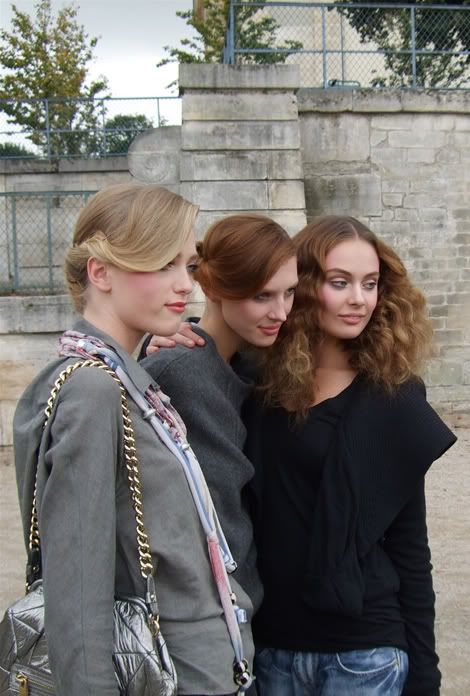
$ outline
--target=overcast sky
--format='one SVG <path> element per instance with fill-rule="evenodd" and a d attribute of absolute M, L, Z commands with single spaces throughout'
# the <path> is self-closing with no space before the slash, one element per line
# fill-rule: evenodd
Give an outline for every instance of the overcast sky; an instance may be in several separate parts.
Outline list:
<path fill-rule="evenodd" d="M 90 68 L 90 74 L 93 78 L 103 73 L 108 79 L 112 97 L 145 96 L 160 96 L 170 93 L 165 89 L 167 84 L 177 77 L 177 68 L 173 65 L 160 68 L 155 67 L 156 63 L 166 55 L 163 49 L 164 44 L 178 48 L 180 39 L 186 36 L 191 37 L 195 32 L 187 26 L 184 20 L 176 16 L 176 11 L 191 9 L 193 4 L 192 0 L 78 0 L 74 4 L 79 5 L 78 19 L 89 35 L 101 37 L 95 50 L 96 60 Z M 11 15 L 11 0 L 0 0 L 0 26 L 9 30 Z M 13 0 L 19 10 L 34 14 L 35 0 Z M 52 0 L 53 10 L 70 3 L 65 0 Z"/>

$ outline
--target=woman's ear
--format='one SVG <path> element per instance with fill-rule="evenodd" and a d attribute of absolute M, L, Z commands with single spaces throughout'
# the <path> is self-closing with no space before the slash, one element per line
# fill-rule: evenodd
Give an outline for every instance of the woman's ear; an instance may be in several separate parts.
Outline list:
<path fill-rule="evenodd" d="M 103 292 L 109 292 L 112 288 L 112 282 L 108 264 L 95 257 L 90 257 L 87 262 L 87 271 L 90 284 Z"/>

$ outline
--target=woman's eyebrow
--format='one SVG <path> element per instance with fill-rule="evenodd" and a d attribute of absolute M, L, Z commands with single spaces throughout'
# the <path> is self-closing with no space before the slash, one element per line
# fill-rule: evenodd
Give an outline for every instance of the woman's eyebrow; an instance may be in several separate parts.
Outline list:
<path fill-rule="evenodd" d="M 333 268 L 331 269 L 327 269 L 325 272 L 326 274 L 331 273 L 339 273 L 346 276 L 351 277 L 352 275 L 350 272 L 340 268 Z M 381 275 L 379 271 L 372 271 L 365 274 L 364 273 L 364 277 L 373 276 L 377 276 Z"/>

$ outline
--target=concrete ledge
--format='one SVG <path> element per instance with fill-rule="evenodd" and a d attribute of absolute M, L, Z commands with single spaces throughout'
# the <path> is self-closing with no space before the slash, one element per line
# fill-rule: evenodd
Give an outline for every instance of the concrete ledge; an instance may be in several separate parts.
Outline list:
<path fill-rule="evenodd" d="M 298 108 L 299 112 L 318 112 L 393 113 L 399 112 L 412 113 L 457 113 L 468 114 L 470 110 L 470 92 L 466 91 L 440 90 L 393 90 L 357 89 L 332 89 L 302 88 L 297 91 Z"/>
<path fill-rule="evenodd" d="M 115 156 L 117 157 L 95 158 L 62 158 L 53 161 L 36 159 L 18 159 L 10 158 L 0 159 L 0 174 L 29 174 L 52 173 L 80 173 L 95 172 L 128 171 L 127 160 L 127 156 Z"/>
<path fill-rule="evenodd" d="M 298 90 L 300 82 L 300 70 L 298 65 L 245 65 L 241 66 L 235 65 L 207 64 L 179 64 L 179 86 L 180 94 L 184 94 L 186 90 L 196 89 L 221 90 L 227 89 L 248 90 Z"/>
<path fill-rule="evenodd" d="M 77 317 L 68 294 L 50 296 L 16 296 L 0 297 L 0 334 L 35 333 L 49 333 L 62 332 L 76 321 Z"/>

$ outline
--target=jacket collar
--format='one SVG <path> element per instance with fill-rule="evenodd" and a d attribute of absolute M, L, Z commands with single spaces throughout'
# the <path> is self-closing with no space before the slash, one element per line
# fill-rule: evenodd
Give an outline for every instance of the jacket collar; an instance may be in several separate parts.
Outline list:
<path fill-rule="evenodd" d="M 80 318 L 73 326 L 74 330 L 85 334 L 94 336 L 98 338 L 115 351 L 121 360 L 127 372 L 131 379 L 140 391 L 145 392 L 150 385 L 156 387 L 156 384 L 150 376 L 128 352 L 113 338 L 83 318 Z"/>

